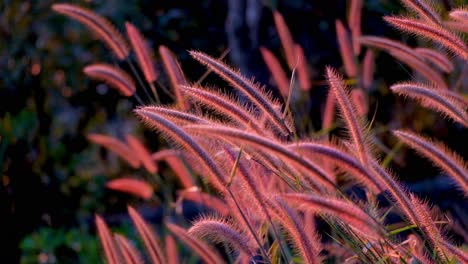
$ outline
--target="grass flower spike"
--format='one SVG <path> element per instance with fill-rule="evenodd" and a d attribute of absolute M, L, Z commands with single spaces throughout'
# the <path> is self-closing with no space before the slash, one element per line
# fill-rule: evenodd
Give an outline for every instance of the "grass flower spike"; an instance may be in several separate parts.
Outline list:
<path fill-rule="evenodd" d="M 123 60 L 128 57 L 129 51 L 128 45 L 122 37 L 120 33 L 116 30 L 114 26 L 104 18 L 90 10 L 77 6 L 69 4 L 54 4 L 52 7 L 53 10 L 57 12 L 70 17 L 80 22 L 88 27 L 92 31 L 111 49 L 118 59 Z"/>
<path fill-rule="evenodd" d="M 97 80 L 104 81 L 117 90 L 124 96 L 131 96 L 135 93 L 136 89 L 135 84 L 131 76 L 122 70 L 111 65 L 105 64 L 95 64 L 87 66 L 83 69 L 84 73 L 90 77 Z"/>

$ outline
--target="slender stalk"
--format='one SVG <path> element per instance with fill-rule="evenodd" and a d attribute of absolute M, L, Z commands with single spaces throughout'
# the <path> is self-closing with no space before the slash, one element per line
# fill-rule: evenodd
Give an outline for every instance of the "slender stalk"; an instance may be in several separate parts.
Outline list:
<path fill-rule="evenodd" d="M 146 88 L 147 88 L 143 81 L 142 80 L 138 72 L 133 64 L 128 57 L 127 59 L 126 57 L 126 61 L 128 65 L 129 65 L 131 70 L 133 74 L 136 78 L 140 86 L 144 91 L 145 94 L 150 101 L 154 103 L 154 101 L 148 92 Z M 157 103 L 160 104 L 160 102 Z"/>
<path fill-rule="evenodd" d="M 161 103 L 161 101 L 156 89 L 155 85 L 151 82 L 149 84 L 152 92 L 156 100 L 156 102 Z"/>

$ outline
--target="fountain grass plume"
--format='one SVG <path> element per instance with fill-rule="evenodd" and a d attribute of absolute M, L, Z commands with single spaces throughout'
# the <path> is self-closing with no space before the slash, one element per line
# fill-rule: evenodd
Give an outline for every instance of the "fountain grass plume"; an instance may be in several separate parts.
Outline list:
<path fill-rule="evenodd" d="M 460 37 L 438 25 L 427 24 L 423 22 L 405 17 L 398 17 L 388 16 L 383 19 L 393 26 L 405 32 L 413 34 L 433 41 L 441 45 L 455 54 L 456 54 L 466 61 L 468 61 L 468 48 L 464 41 Z"/>
<path fill-rule="evenodd" d="M 140 264 L 144 263 L 143 259 L 138 251 L 125 236 L 118 234 L 114 234 L 114 238 L 118 245 L 123 258 L 125 260 L 126 264 Z"/>
<path fill-rule="evenodd" d="M 118 30 L 108 21 L 103 17 L 88 9 L 74 5 L 63 3 L 58 4 L 53 4 L 52 7 L 53 10 L 59 13 L 67 16 L 78 21 L 86 26 L 100 38 L 112 51 L 119 60 L 123 60 L 127 58 L 129 54 L 129 48 L 128 44 L 124 39 Z"/>
<path fill-rule="evenodd" d="M 239 230 L 232 221 L 229 221 L 225 219 L 213 216 L 205 216 L 195 221 L 188 231 L 188 235 L 200 238 L 207 238 L 213 243 L 223 242 L 227 243 L 233 249 L 241 252 L 251 257 L 255 256 L 256 249 L 255 246 L 255 242 L 248 239 L 248 237 Z"/>
<path fill-rule="evenodd" d="M 297 154 L 290 150 L 282 144 L 273 140 L 260 136 L 239 129 L 222 126 L 191 125 L 186 127 L 188 131 L 199 134 L 205 134 L 213 135 L 225 140 L 233 140 L 236 142 L 242 142 L 255 148 L 259 148 L 271 155 L 277 155 L 289 163 L 295 164 L 305 172 L 304 175 L 303 180 L 313 186 L 323 186 L 328 191 L 333 191 L 337 189 L 337 187 L 333 181 L 331 176 L 319 166 L 301 157 Z"/>
<path fill-rule="evenodd" d="M 104 81 L 111 87 L 119 91 L 119 93 L 127 97 L 131 96 L 136 92 L 136 87 L 134 82 L 131 76 L 124 71 L 114 66 L 108 64 L 104 64 L 94 64 L 87 66 L 82 71 L 91 78 L 97 80 Z"/>
<path fill-rule="evenodd" d="M 363 125 L 361 124 L 357 115 L 355 107 L 350 103 L 349 93 L 346 88 L 342 79 L 334 69 L 328 66 L 326 69 L 327 80 L 334 94 L 339 106 L 343 118 L 346 122 L 350 137 L 353 141 L 353 146 L 356 150 L 356 154 L 361 163 L 365 166 L 368 166 L 369 162 L 369 156 L 367 144 L 364 137 L 363 128 L 362 130 Z"/>
<path fill-rule="evenodd" d="M 416 100 L 423 106 L 429 108 L 438 112 L 461 124 L 466 127 L 468 127 L 468 114 L 466 110 L 466 106 L 460 105 L 454 100 L 450 97 L 436 89 L 429 86 L 417 83 L 406 82 L 393 85 L 389 88 L 395 93 L 405 96 L 409 97 Z"/>
<path fill-rule="evenodd" d="M 322 263 L 323 259 L 320 255 L 322 248 L 320 244 L 320 238 L 316 232 L 315 229 L 306 231 L 304 227 L 304 222 L 299 213 L 288 205 L 278 194 L 269 201 L 269 206 L 270 210 L 275 216 L 277 220 L 289 234 L 291 242 L 293 243 L 295 249 L 303 259 L 305 263 L 316 264 Z"/>
<path fill-rule="evenodd" d="M 442 143 L 433 141 L 418 135 L 409 131 L 401 130 L 397 130 L 392 133 L 399 138 L 399 139 L 425 157 L 429 159 L 437 166 L 447 173 L 451 176 L 464 192 L 467 197 L 468 195 L 468 172 L 467 163 L 459 156 Z"/>
<path fill-rule="evenodd" d="M 402 3 L 407 7 L 411 9 L 417 13 L 423 20 L 428 22 L 432 24 L 438 25 L 441 23 L 441 19 L 439 14 L 435 11 L 430 0 L 429 1 L 423 0 L 401 0 Z"/>
<path fill-rule="evenodd" d="M 434 49 L 426 48 L 415 48 L 414 50 L 419 54 L 423 56 L 425 60 L 429 61 L 430 62 L 441 70 L 447 73 L 451 73 L 454 69 L 454 65 L 446 55 Z"/>
<path fill-rule="evenodd" d="M 227 117 L 233 121 L 247 128 L 249 128 L 259 134 L 264 134 L 266 128 L 259 126 L 256 115 L 239 101 L 231 96 L 227 96 L 217 91 L 182 85 L 181 88 L 182 93 L 192 100 L 200 102 L 204 106 L 213 110 Z"/>
<path fill-rule="evenodd" d="M 355 178 L 355 179 L 361 183 L 363 187 L 369 188 L 375 195 L 381 192 L 387 188 L 381 184 L 381 182 L 375 179 L 371 171 L 364 167 L 359 161 L 342 150 L 337 146 L 327 144 L 312 142 L 299 142 L 297 143 L 293 143 L 287 146 L 289 148 L 294 150 L 298 152 L 308 153 L 312 155 L 317 155 L 325 158 L 325 160 L 330 161 L 342 167 L 345 171 L 350 172 Z"/>
<path fill-rule="evenodd" d="M 196 252 L 204 262 L 208 264 L 212 264 L 225 263 L 221 256 L 217 253 L 215 249 L 206 244 L 200 240 L 188 234 L 187 230 L 175 224 L 167 223 L 166 225 L 171 232 L 179 239 L 185 243 L 185 244 Z"/>
<path fill-rule="evenodd" d="M 359 207 L 351 203 L 332 197 L 321 196 L 314 194 L 288 193 L 280 196 L 286 201 L 294 204 L 303 210 L 311 210 L 317 213 L 321 212 L 329 215 L 344 222 L 349 225 L 362 230 L 370 236 L 371 236 L 375 239 L 382 237 L 385 233 L 380 223 Z"/>
<path fill-rule="evenodd" d="M 134 168 L 138 168 L 141 166 L 141 162 L 139 158 L 133 154 L 131 149 L 124 143 L 112 137 L 106 135 L 94 133 L 87 134 L 87 139 L 92 142 L 100 145 L 110 150 L 126 161 L 130 166 Z"/>
<path fill-rule="evenodd" d="M 125 23 L 127 34 L 129 39 L 136 56 L 139 65 L 143 72 L 143 74 L 147 82 L 151 83 L 157 80 L 158 74 L 154 65 L 153 61 L 153 57 L 148 45 L 140 32 L 133 24 L 127 22 Z"/>
<path fill-rule="evenodd" d="M 400 42 L 388 39 L 389 38 L 370 36 L 364 36 L 360 38 L 360 42 L 364 45 L 377 48 L 382 49 L 388 52 L 388 53 L 402 62 L 410 66 L 414 70 L 421 74 L 425 78 L 435 84 L 440 88 L 447 89 L 447 85 L 441 74 L 431 67 L 419 56 L 417 54 L 413 49 L 406 45 Z"/>
<path fill-rule="evenodd" d="M 134 136 L 130 135 L 132 134 L 127 134 L 125 137 L 127 143 L 130 148 L 135 156 L 139 159 L 144 167 L 149 173 L 153 174 L 157 172 L 158 168 L 156 164 L 153 160 L 149 151 L 146 147 L 139 139 Z"/>
<path fill-rule="evenodd" d="M 128 212 L 133 223 L 140 237 L 143 241 L 143 243 L 149 255 L 152 262 L 156 264 L 165 264 L 166 262 L 165 257 L 158 241 L 157 240 L 154 230 L 152 230 L 148 224 L 134 208 L 128 205 Z"/>
<path fill-rule="evenodd" d="M 274 107 L 279 104 L 270 98 L 272 97 L 256 84 L 242 76 L 239 72 L 235 71 L 222 62 L 203 53 L 194 51 L 190 51 L 190 55 L 195 59 L 205 65 L 213 71 L 247 96 L 263 113 L 274 126 L 284 135 L 289 135 L 291 131 L 290 125 L 282 118 L 280 112 Z"/>
<path fill-rule="evenodd" d="M 277 11 L 274 11 L 273 14 L 275 25 L 277 32 L 278 32 L 281 43 L 281 45 L 285 54 L 286 60 L 288 65 L 290 69 L 291 70 L 295 68 L 297 64 L 296 53 L 294 49 L 294 41 L 287 25 L 282 14 Z"/>
<path fill-rule="evenodd" d="M 211 182 L 219 191 L 224 192 L 225 181 L 222 173 L 215 162 L 205 150 L 187 133 L 175 124 L 156 112 L 152 112 L 150 107 L 142 107 L 135 110 L 135 112 L 147 126 L 160 132 L 170 139 L 171 139 L 176 143 L 181 146 L 195 157 L 199 163 L 206 168 L 210 178 Z"/>
<path fill-rule="evenodd" d="M 106 259 L 109 264 L 118 264 L 119 262 L 120 257 L 118 254 L 117 246 L 113 237 L 107 225 L 103 219 L 99 216 L 95 214 L 95 222 L 99 239 L 103 248 L 104 253 Z"/>
<path fill-rule="evenodd" d="M 278 59 L 276 57 L 271 51 L 264 47 L 260 47 L 260 51 L 264 61 L 270 72 L 274 80 L 281 95 L 286 99 L 289 94 L 290 82 Z"/>
<path fill-rule="evenodd" d="M 294 69 L 297 71 L 298 79 L 299 84 L 302 91 L 308 91 L 311 89 L 312 85 L 311 81 L 312 79 L 309 68 L 310 68 L 304 50 L 301 45 L 297 44 L 294 44 L 294 47 L 295 53 L 297 57 L 297 67 Z"/>
<path fill-rule="evenodd" d="M 163 66 L 169 78 L 170 84 L 176 99 L 176 103 L 180 110 L 184 110 L 188 109 L 188 105 L 186 103 L 184 98 L 179 89 L 179 85 L 185 85 L 188 83 L 186 79 L 179 63 L 175 57 L 169 49 L 166 46 L 162 45 L 159 48 L 159 53 L 163 62 Z"/>
<path fill-rule="evenodd" d="M 340 52 L 343 63 L 347 76 L 352 77 L 356 77 L 358 73 L 358 68 L 351 40 L 347 30 L 343 24 L 339 19 L 335 21 L 336 30 L 336 34 Z"/>
<path fill-rule="evenodd" d="M 153 196 L 153 188 L 147 182 L 140 180 L 127 177 L 114 179 L 106 183 L 106 187 L 113 190 L 130 194 L 143 199 L 148 200 Z"/>

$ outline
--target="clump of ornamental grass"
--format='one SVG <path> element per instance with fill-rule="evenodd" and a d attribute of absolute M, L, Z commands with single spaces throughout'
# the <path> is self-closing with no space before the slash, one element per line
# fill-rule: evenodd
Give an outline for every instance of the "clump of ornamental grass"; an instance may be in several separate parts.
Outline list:
<path fill-rule="evenodd" d="M 175 263 L 184 258 L 179 252 L 189 251 L 204 263 L 320 263 L 341 260 L 353 263 L 467 263 L 468 255 L 463 248 L 452 243 L 444 231 L 448 227 L 432 215 L 429 205 L 405 188 L 376 154 L 377 139 L 372 130 L 373 123 L 366 120 L 369 109 L 367 94 L 375 85 L 375 60 L 380 49 L 410 67 L 416 78 L 392 85 L 387 89 L 447 118 L 466 129 L 468 125 L 468 101 L 454 89 L 444 74 L 459 74 L 460 59 L 467 60 L 467 45 L 452 28 L 467 28 L 467 11 L 463 7 L 450 11 L 448 22 L 428 1 L 408 0 L 401 1 L 416 17 L 384 17 L 385 21 L 403 31 L 431 40 L 451 52 L 451 56 L 429 46 L 413 48 L 400 41 L 374 36 L 361 36 L 362 0 L 352 0 L 347 21 L 336 20 L 336 35 L 344 70 L 327 66 L 325 77 L 329 92 L 323 105 L 321 134 L 326 134 L 335 126 L 343 126 L 346 136 L 311 138 L 299 133 L 292 109 L 292 95 L 313 89 L 305 51 L 294 39 L 283 16 L 277 11 L 273 12 L 274 21 L 285 57 L 286 70 L 280 57 L 264 47 L 259 50 L 283 99 L 277 99 L 264 87 L 237 71 L 221 60 L 199 51 L 189 51 L 190 56 L 226 82 L 235 92 L 226 95 L 221 89 L 204 87 L 187 79 L 177 59 L 167 47 L 159 46 L 157 62 L 144 37 L 131 22 L 126 22 L 127 40 L 104 18 L 90 10 L 70 4 L 54 4 L 54 10 L 84 24 L 108 46 L 118 60 L 126 61 L 133 72 L 128 73 L 115 66 L 102 63 L 86 66 L 84 71 L 90 78 L 105 82 L 124 96 L 134 98 L 138 105 L 133 111 L 143 124 L 166 139 L 172 148 L 152 152 L 136 137 L 127 134 L 124 139 L 93 133 L 87 139 L 117 155 L 134 169 L 143 167 L 148 174 L 158 179 L 159 188 L 166 188 L 159 174 L 158 162 L 167 162 L 180 184 L 174 204 L 163 204 L 171 213 L 164 216 L 165 224 L 158 233 L 133 206 L 128 206 L 128 213 L 144 246 L 142 253 L 124 235 L 112 233 L 102 216 L 95 215 L 97 231 L 107 263 Z M 468 173 L 466 161 L 442 143 L 405 128 L 392 131 L 396 138 L 431 161 L 452 179 L 466 196 L 468 192 Z M 130 176 L 108 181 L 107 188 L 150 200 L 154 189 L 151 183 Z M 190 224 L 180 218 L 181 204 L 185 201 L 193 201 L 211 210 L 210 215 L 202 215 Z M 390 225 L 385 217 L 390 212 L 400 215 L 401 223 Z M 160 103 L 159 91 L 172 95 L 172 103 Z M 366 198 L 359 199 L 349 191 L 354 187 L 360 188 Z M 386 198 L 393 205 L 389 208 L 376 202 L 377 196 Z M 319 219 L 326 224 L 329 231 L 325 232 L 316 225 Z M 167 74 L 169 84 L 161 84 L 159 76 Z M 142 99 L 135 94 L 141 88 L 147 97 Z M 164 72 L 156 72 L 155 63 L 161 63 Z M 359 55 L 365 49 L 364 57 Z"/>

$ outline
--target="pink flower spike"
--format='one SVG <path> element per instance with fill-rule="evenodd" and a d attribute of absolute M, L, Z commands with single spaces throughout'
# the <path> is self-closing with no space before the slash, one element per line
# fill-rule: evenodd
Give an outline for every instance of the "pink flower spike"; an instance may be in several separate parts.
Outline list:
<path fill-rule="evenodd" d="M 127 34 L 131 44 L 136 55 L 137 61 L 140 67 L 143 72 L 145 78 L 149 83 L 156 81 L 158 74 L 154 66 L 152 59 L 152 54 L 146 41 L 143 37 L 139 31 L 135 26 L 128 22 L 125 23 Z"/>
<path fill-rule="evenodd" d="M 139 168 L 141 164 L 140 160 L 132 154 L 131 149 L 127 145 L 120 141 L 115 138 L 105 135 L 92 133 L 87 135 L 88 140 L 92 142 L 100 145 L 106 148 L 115 153 L 120 157 L 126 161 L 127 161 L 130 166 L 134 168 Z"/>
<path fill-rule="evenodd" d="M 296 53 L 294 49 L 294 41 L 287 25 L 282 14 L 277 11 L 274 11 L 273 14 L 275 25 L 278 32 L 280 38 L 281 44 L 283 48 L 288 65 L 291 70 L 295 68 L 296 66 L 296 57 L 295 55 Z"/>
<path fill-rule="evenodd" d="M 348 32 L 340 20 L 335 20 L 336 29 L 336 33 L 339 46 L 340 50 L 341 57 L 343 62 L 346 74 L 350 77 L 357 77 L 357 69 L 356 60 Z"/>
<path fill-rule="evenodd" d="M 136 91 L 136 87 L 134 82 L 131 76 L 124 71 L 114 66 L 106 64 L 94 64 L 84 67 L 83 72 L 91 78 L 96 80 L 105 81 L 108 85 L 117 90 L 124 96 L 128 97 L 133 95 Z"/>
<path fill-rule="evenodd" d="M 309 67 L 303 48 L 298 44 L 294 44 L 295 52 L 295 53 L 297 57 L 297 70 L 299 82 L 300 86 L 303 91 L 309 91 L 311 88 L 311 79 L 309 71 Z"/>
<path fill-rule="evenodd" d="M 264 47 L 260 47 L 260 51 L 264 61 L 268 68 L 283 98 L 287 98 L 287 97 L 289 93 L 290 86 L 290 82 L 279 61 L 271 51 Z"/>
<path fill-rule="evenodd" d="M 462 39 L 456 35 L 451 32 L 446 30 L 438 25 L 429 25 L 417 20 L 411 19 L 404 17 L 396 17 L 386 16 L 384 20 L 399 29 L 406 32 L 410 33 L 415 34 L 426 39 L 429 39 L 437 43 L 438 43 L 459 56 L 464 60 L 468 60 L 468 48 Z"/>
<path fill-rule="evenodd" d="M 136 157 L 138 157 L 148 172 L 152 174 L 156 173 L 158 169 L 155 162 L 153 160 L 151 154 L 143 144 L 135 137 L 129 134 L 128 133 L 125 137 L 128 144 L 134 153 Z"/>
<path fill-rule="evenodd" d="M 141 180 L 130 178 L 119 178 L 109 181 L 106 185 L 106 187 L 113 190 L 130 194 L 141 198 L 145 200 L 149 200 L 153 194 L 153 188 L 147 183 Z"/>

